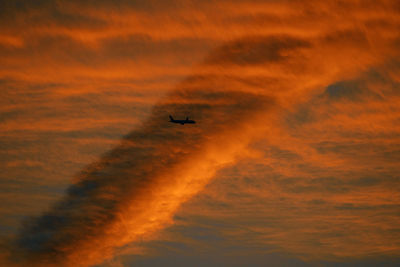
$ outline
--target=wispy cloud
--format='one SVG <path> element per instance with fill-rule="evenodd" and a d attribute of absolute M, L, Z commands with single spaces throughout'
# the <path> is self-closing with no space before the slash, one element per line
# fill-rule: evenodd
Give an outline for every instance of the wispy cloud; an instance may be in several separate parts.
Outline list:
<path fill-rule="evenodd" d="M 200 88 L 194 88 L 192 83 L 190 88 L 179 88 L 153 109 L 153 115 L 137 130 L 130 133 L 122 140 L 120 145 L 82 172 L 76 179 L 76 183 L 69 188 L 67 195 L 50 210 L 37 219 L 32 219 L 23 229 L 11 248 L 11 258 L 16 262 L 35 264 L 40 265 L 44 264 L 89 265 L 100 262 L 106 258 L 111 257 L 114 248 L 135 240 L 164 226 L 181 203 L 201 189 L 219 168 L 233 161 L 239 152 L 245 148 L 252 136 L 256 135 L 258 126 L 252 126 L 248 118 L 255 119 L 273 104 L 272 100 L 265 96 L 237 91 L 204 91 Z M 195 127 L 182 127 L 170 124 L 166 119 L 167 113 L 179 116 L 192 115 L 198 122 Z"/>
<path fill-rule="evenodd" d="M 75 137 L 79 151 L 74 153 L 67 149 L 52 154 L 59 158 L 66 156 L 74 167 L 91 160 L 100 146 L 115 144 L 115 139 L 132 124 L 136 127 L 108 152 L 78 173 L 65 195 L 46 212 L 28 221 L 8 247 L 8 260 L 16 264 L 89 266 L 112 257 L 116 248 L 147 237 L 171 224 L 177 211 L 190 218 L 191 212 L 219 220 L 232 220 L 232 228 L 215 231 L 243 241 L 243 245 L 272 246 L 306 258 L 329 258 L 368 255 L 371 250 L 383 255 L 396 254 L 399 245 L 392 240 L 397 234 L 394 224 L 398 200 L 395 190 L 398 152 L 398 82 L 399 7 L 396 1 L 369 3 L 328 1 L 296 2 L 228 1 L 193 3 L 189 1 L 145 2 L 139 1 L 100 1 L 95 4 L 72 1 L 2 2 L 0 52 L 3 63 L 0 69 L 2 102 L 2 135 L 5 141 L 4 166 L 14 176 L 24 176 L 30 170 L 37 175 L 39 168 L 47 168 L 44 158 L 30 159 L 56 135 L 66 145 L 71 144 L 65 138 Z M 215 181 L 190 205 L 179 212 L 180 206 L 201 191 L 220 169 L 235 162 L 237 168 L 224 171 L 225 179 Z M 197 121 L 197 125 L 180 127 L 167 122 L 169 114 L 179 117 L 190 117 Z M 231 207 L 224 210 L 207 205 L 204 195 L 212 202 Z M 58 173 L 40 183 L 56 183 L 60 178 Z M 372 218 L 381 211 L 385 212 L 384 223 Z M 373 239 L 363 239 L 364 234 L 359 229 L 370 231 Z M 354 239 L 345 237 L 350 232 L 357 232 Z M 241 219 L 234 216 L 244 212 L 246 216 Z"/>

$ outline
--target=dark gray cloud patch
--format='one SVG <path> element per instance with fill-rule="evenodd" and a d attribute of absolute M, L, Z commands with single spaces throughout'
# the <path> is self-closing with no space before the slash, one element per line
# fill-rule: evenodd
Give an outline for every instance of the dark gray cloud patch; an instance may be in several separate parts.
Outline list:
<path fill-rule="evenodd" d="M 357 116 L 363 114 L 375 112 L 366 108 L 366 104 L 371 102 L 382 103 L 389 100 L 390 101 L 399 95 L 400 84 L 388 75 L 375 69 L 371 69 L 352 79 L 344 80 L 330 84 L 325 87 L 323 92 L 310 98 L 307 102 L 298 104 L 297 108 L 286 116 L 286 124 L 292 129 L 304 126 L 310 123 L 322 122 L 327 120 L 342 112 L 340 104 L 352 105 L 355 112 L 349 116 Z M 360 135 L 367 137 L 368 133 L 364 132 L 360 133 L 354 132 L 348 133 L 342 132 L 343 135 L 347 134 L 353 137 Z"/>
<path fill-rule="evenodd" d="M 366 83 L 358 81 L 342 81 L 337 83 L 330 85 L 326 88 L 325 93 L 326 96 L 333 100 L 344 100 L 344 99 L 352 101 L 360 101 L 366 98 L 374 98 L 380 100 L 382 99 L 381 96 L 368 89 L 368 85 Z"/>
<path fill-rule="evenodd" d="M 262 37 L 254 36 L 252 37 L 248 37 L 227 44 L 218 49 L 209 56 L 207 62 L 214 64 L 228 64 L 247 65 L 280 62 L 290 57 L 286 52 L 294 51 L 312 46 L 311 44 L 305 40 L 287 36 L 276 36 Z"/>

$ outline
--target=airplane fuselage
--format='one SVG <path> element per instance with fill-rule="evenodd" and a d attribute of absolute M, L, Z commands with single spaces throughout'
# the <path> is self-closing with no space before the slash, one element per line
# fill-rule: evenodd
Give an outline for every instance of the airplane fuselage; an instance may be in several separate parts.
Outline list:
<path fill-rule="evenodd" d="M 174 117 L 170 116 L 170 121 L 168 122 L 177 123 L 178 123 L 182 125 L 187 124 L 193 124 L 197 123 L 193 120 L 189 120 L 188 116 L 186 119 L 187 120 L 176 120 L 172 118 Z"/>

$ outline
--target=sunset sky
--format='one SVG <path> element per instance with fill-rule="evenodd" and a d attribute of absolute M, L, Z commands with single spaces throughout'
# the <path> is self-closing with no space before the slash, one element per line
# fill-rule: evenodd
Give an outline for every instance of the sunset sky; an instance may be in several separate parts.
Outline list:
<path fill-rule="evenodd" d="M 101 267 L 148 266 L 400 266 L 400 4 L 399 0 L 365 1 L 357 0 L 335 1 L 243 0 L 199 1 L 181 0 L 147 1 L 77 0 L 0 0 L 0 266 L 94 266 Z M 169 114 L 178 119 L 190 118 L 197 122 L 191 126 L 169 123 Z"/>

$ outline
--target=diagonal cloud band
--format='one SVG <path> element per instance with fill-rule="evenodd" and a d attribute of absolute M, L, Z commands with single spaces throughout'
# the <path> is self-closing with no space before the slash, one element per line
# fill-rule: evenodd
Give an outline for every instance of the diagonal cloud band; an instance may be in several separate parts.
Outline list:
<path fill-rule="evenodd" d="M 106 258 L 112 257 L 113 249 L 128 243 L 165 226 L 181 203 L 201 190 L 218 169 L 234 160 L 264 123 L 258 117 L 274 104 L 271 97 L 247 92 L 212 89 L 204 89 L 204 82 L 200 83 L 195 82 L 205 78 L 200 76 L 190 78 L 152 109 L 152 115 L 143 123 L 142 127 L 129 133 L 118 146 L 81 172 L 76 178 L 76 182 L 68 188 L 66 195 L 47 212 L 25 224 L 10 250 L 10 261 L 21 265 L 78 266 L 87 266 L 102 262 Z M 169 113 L 180 117 L 189 116 L 198 122 L 194 125 L 176 125 L 168 122 Z"/>

